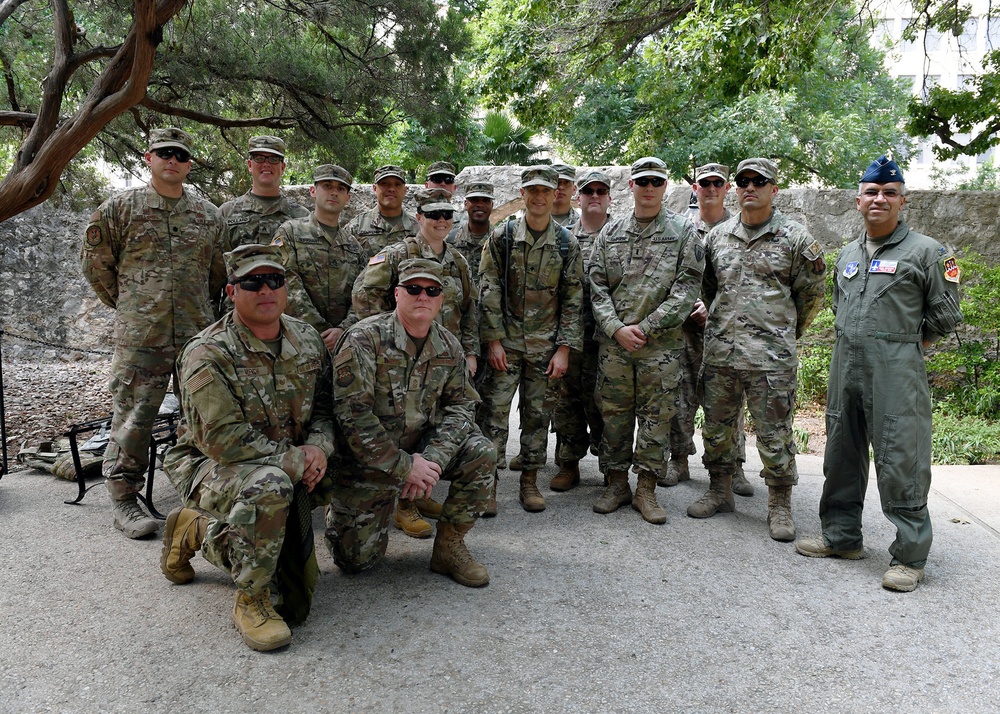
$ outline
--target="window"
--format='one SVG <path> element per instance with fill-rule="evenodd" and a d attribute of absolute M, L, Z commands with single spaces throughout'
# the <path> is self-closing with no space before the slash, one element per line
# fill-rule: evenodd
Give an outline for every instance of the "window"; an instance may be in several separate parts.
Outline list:
<path fill-rule="evenodd" d="M 959 49 L 963 51 L 974 51 L 977 47 L 977 38 L 979 23 L 978 18 L 969 18 L 966 21 L 961 34 L 957 39 Z"/>
<path fill-rule="evenodd" d="M 1000 16 L 987 17 L 987 28 L 985 42 L 985 48 L 987 51 L 994 50 L 1000 50 Z"/>
<path fill-rule="evenodd" d="M 901 75 L 897 78 L 901 81 L 905 83 L 904 86 L 905 89 L 912 94 L 914 93 L 915 85 L 915 75 Z"/>
<path fill-rule="evenodd" d="M 923 34 L 921 30 L 915 28 L 915 34 L 913 39 L 904 39 L 902 48 L 904 52 L 912 52 L 921 49 L 919 45 L 922 39 Z M 912 18 L 902 18 L 902 26 L 904 31 L 911 27 L 916 25 L 916 19 Z"/>
<path fill-rule="evenodd" d="M 940 51 L 946 48 L 943 41 L 943 36 L 940 30 L 933 28 L 928 28 L 926 31 L 926 35 L 924 43 L 924 48 L 927 53 Z"/>
<path fill-rule="evenodd" d="M 925 101 L 927 101 L 931 89 L 940 85 L 940 75 L 925 75 L 921 91 L 921 98 Z"/>
<path fill-rule="evenodd" d="M 963 74 L 959 74 L 957 77 L 957 85 L 956 89 L 959 91 L 969 90 L 970 91 L 974 91 L 973 83 L 977 75 Z"/>
<path fill-rule="evenodd" d="M 895 43 L 894 31 L 895 19 L 884 19 L 876 22 L 874 28 L 873 34 L 876 41 L 877 46 L 885 48 L 892 47 Z"/>

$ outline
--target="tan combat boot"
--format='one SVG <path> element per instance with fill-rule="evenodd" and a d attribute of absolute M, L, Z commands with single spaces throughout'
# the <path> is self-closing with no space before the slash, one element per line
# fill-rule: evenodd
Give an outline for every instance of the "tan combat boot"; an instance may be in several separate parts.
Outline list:
<path fill-rule="evenodd" d="M 609 470 L 606 475 L 608 485 L 593 505 L 594 512 L 602 514 L 612 513 L 622 506 L 632 502 L 632 494 L 628 479 L 628 472 L 624 470 Z"/>
<path fill-rule="evenodd" d="M 579 460 L 569 460 L 561 463 L 559 472 L 551 480 L 549 486 L 551 490 L 559 492 L 564 492 L 572 489 L 580 483 Z"/>
<path fill-rule="evenodd" d="M 112 500 L 113 526 L 122 531 L 129 539 L 138 539 L 155 533 L 159 526 L 157 521 L 145 513 L 139 505 L 136 494 L 129 494 L 122 500 Z"/>
<path fill-rule="evenodd" d="M 688 507 L 687 513 L 690 517 L 699 518 L 707 518 L 719 513 L 727 513 L 735 511 L 735 502 L 732 491 L 732 472 L 709 471 L 710 485 L 708 490 L 703 496 Z"/>
<path fill-rule="evenodd" d="M 207 530 L 209 519 L 194 509 L 179 507 L 170 512 L 165 523 L 161 556 L 161 570 L 167 579 L 176 584 L 184 584 L 194 580 L 195 572 L 190 562 L 203 543 Z"/>
<path fill-rule="evenodd" d="M 508 469 L 512 471 L 521 471 L 523 468 L 523 459 L 521 454 L 519 454 L 512 458 L 509 463 Z"/>
<path fill-rule="evenodd" d="M 520 478 L 520 484 L 519 499 L 524 509 L 529 512 L 537 512 L 544 511 L 546 506 L 544 499 L 537 487 L 537 469 L 530 469 L 522 471 Z"/>
<path fill-rule="evenodd" d="M 472 556 L 464 542 L 464 536 L 471 529 L 473 524 L 455 524 L 439 522 L 433 546 L 430 568 L 433 572 L 451 576 L 456 582 L 469 587 L 482 587 L 489 583 L 488 569 Z"/>
<path fill-rule="evenodd" d="M 425 518 L 429 518 L 437 520 L 441 517 L 443 506 L 442 504 L 429 497 L 420 497 L 413 500 L 414 505 L 421 516 Z"/>
<path fill-rule="evenodd" d="M 657 480 L 657 485 L 664 487 L 670 487 L 676 485 L 680 482 L 690 480 L 690 474 L 686 455 L 676 457 L 671 457 L 663 474 Z"/>
<path fill-rule="evenodd" d="M 665 510 L 658 504 L 655 493 L 656 483 L 656 475 L 649 471 L 641 471 L 638 475 L 637 487 L 632 502 L 633 509 L 640 512 L 644 520 L 652 524 L 664 524 L 667 519 Z"/>
<path fill-rule="evenodd" d="M 290 644 L 293 635 L 287 625 L 274 609 L 271 602 L 269 589 L 265 588 L 260 594 L 251 596 L 241 590 L 237 591 L 232 616 L 234 624 L 242 636 L 243 640 L 248 647 L 257 651 L 268 651 Z"/>
<path fill-rule="evenodd" d="M 732 489 L 734 494 L 746 497 L 750 497 L 754 495 L 754 487 L 747 479 L 743 470 L 742 463 L 737 462 L 733 478 Z"/>
<path fill-rule="evenodd" d="M 490 518 L 497 516 L 497 498 L 498 476 L 495 472 L 487 506 L 482 516 Z"/>
<path fill-rule="evenodd" d="M 768 522 L 771 538 L 780 541 L 791 541 L 795 539 L 796 530 L 791 511 L 791 496 L 792 486 L 769 486 L 768 511 Z"/>
<path fill-rule="evenodd" d="M 408 536 L 415 538 L 428 538 L 434 533 L 431 525 L 421 517 L 413 501 L 400 498 L 394 516 L 394 525 Z"/>

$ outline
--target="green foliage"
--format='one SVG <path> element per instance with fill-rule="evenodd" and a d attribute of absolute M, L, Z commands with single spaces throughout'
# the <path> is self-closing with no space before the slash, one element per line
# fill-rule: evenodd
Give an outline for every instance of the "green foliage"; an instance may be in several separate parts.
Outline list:
<path fill-rule="evenodd" d="M 825 344 L 814 344 L 801 347 L 800 353 L 800 362 L 798 370 L 797 397 L 799 403 L 812 403 L 821 405 L 826 403 L 830 363 L 832 355 L 832 346 Z"/>
<path fill-rule="evenodd" d="M 505 165 L 527 165 L 532 163 L 537 154 L 546 148 L 532 145 L 533 132 L 520 124 L 506 112 L 489 111 L 483 120 L 482 157 L 487 164 L 500 166 Z"/>
<path fill-rule="evenodd" d="M 939 164 L 932 167 L 931 178 L 933 188 L 937 190 L 996 191 L 1000 191 L 1000 171 L 994 161 L 991 159 L 979 165 L 974 170 L 966 166 L 951 168 L 941 168 Z"/>
<path fill-rule="evenodd" d="M 934 412 L 932 440 L 932 462 L 942 464 L 972 464 L 997 463 L 1000 458 L 1000 424 L 992 420 L 974 417 L 962 417 L 952 414 L 946 406 Z"/>

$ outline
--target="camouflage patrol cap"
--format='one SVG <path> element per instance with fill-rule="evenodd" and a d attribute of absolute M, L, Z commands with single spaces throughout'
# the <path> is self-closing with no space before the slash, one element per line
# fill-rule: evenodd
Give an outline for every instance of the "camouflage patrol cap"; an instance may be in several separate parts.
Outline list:
<path fill-rule="evenodd" d="M 610 188 L 611 186 L 611 182 L 608 176 L 604 173 L 598 170 L 591 169 L 585 172 L 577 178 L 576 183 L 577 188 L 582 188 L 591 183 L 600 183 Z"/>
<path fill-rule="evenodd" d="M 283 273 L 285 269 L 281 261 L 279 248 L 275 246 L 254 244 L 244 244 L 224 254 L 225 261 L 231 280 L 241 278 L 260 267 L 270 267 L 279 270 Z"/>
<path fill-rule="evenodd" d="M 490 200 L 495 200 L 494 193 L 494 188 L 493 184 L 486 182 L 476 182 L 468 185 L 465 194 L 465 199 L 478 198 L 486 198 Z"/>
<path fill-rule="evenodd" d="M 766 158 L 759 157 L 744 160 L 739 163 L 736 173 L 736 178 L 746 171 L 754 171 L 773 182 L 777 181 L 777 168 L 775 163 Z"/>
<path fill-rule="evenodd" d="M 456 167 L 449 162 L 443 161 L 438 161 L 429 165 L 427 172 L 428 179 L 433 175 L 438 175 L 443 174 L 452 176 L 456 176 Z"/>
<path fill-rule="evenodd" d="M 313 169 L 313 184 L 329 180 L 336 181 L 346 186 L 350 190 L 353 184 L 353 177 L 348 171 L 339 165 L 329 164 L 322 164 Z"/>
<path fill-rule="evenodd" d="M 405 183 L 406 179 L 405 172 L 401 167 L 393 165 L 385 165 L 376 169 L 373 183 L 377 184 L 382 180 L 389 177 L 396 177 Z"/>
<path fill-rule="evenodd" d="M 631 171 L 630 178 L 633 179 L 643 177 L 656 177 L 668 179 L 668 176 L 666 164 L 660 159 L 656 157 L 643 157 L 634 162 L 631 166 Z"/>
<path fill-rule="evenodd" d="M 699 180 L 703 178 L 716 177 L 721 178 L 726 181 L 729 181 L 730 169 L 728 166 L 716 163 L 709 163 L 702 166 L 697 167 L 695 171 L 695 181 Z"/>
<path fill-rule="evenodd" d="M 546 186 L 555 190 L 558 185 L 558 174 L 554 169 L 549 166 L 541 165 L 527 167 L 522 173 L 520 187 L 525 188 L 534 185 Z"/>
<path fill-rule="evenodd" d="M 277 155 L 284 158 L 285 154 L 285 143 L 281 138 L 274 136 L 262 135 L 249 138 L 248 146 L 249 144 L 248 153 L 264 153 Z"/>
<path fill-rule="evenodd" d="M 435 282 L 443 286 L 443 278 L 441 269 L 441 265 L 437 262 L 426 258 L 412 258 L 403 261 L 399 264 L 398 273 L 399 277 L 398 282 L 400 285 L 404 285 L 410 281 L 419 278 L 424 278 Z"/>
<path fill-rule="evenodd" d="M 189 154 L 193 154 L 193 139 L 189 134 L 179 128 L 172 127 L 168 128 L 158 129 L 151 130 L 150 134 L 148 150 L 151 151 L 161 148 L 174 147 L 185 149 Z"/>
<path fill-rule="evenodd" d="M 564 180 L 575 181 L 576 177 L 576 169 L 570 165 L 564 164 L 553 164 L 552 169 L 556 171 L 559 180 Z"/>
<path fill-rule="evenodd" d="M 455 206 L 450 202 L 451 194 L 447 190 L 439 188 L 427 189 L 422 188 L 416 191 L 414 197 L 419 212 L 424 213 L 431 211 L 447 210 L 456 211 Z"/>

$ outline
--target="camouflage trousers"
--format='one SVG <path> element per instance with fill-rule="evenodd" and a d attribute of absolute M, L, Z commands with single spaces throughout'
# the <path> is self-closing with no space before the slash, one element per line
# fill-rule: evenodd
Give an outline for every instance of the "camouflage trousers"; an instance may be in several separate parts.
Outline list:
<path fill-rule="evenodd" d="M 598 360 L 599 346 L 596 341 L 586 340 L 583 353 L 571 350 L 567 372 L 559 382 L 556 405 L 553 411 L 552 420 L 556 431 L 558 444 L 556 462 L 578 461 L 585 457 L 590 447 L 597 453 L 603 431 L 603 420 L 596 402 L 596 389 L 598 374 Z"/>
<path fill-rule="evenodd" d="M 544 466 L 547 454 L 548 432 L 552 408 L 555 403 L 559 380 L 551 380 L 545 375 L 551 357 L 541 359 L 529 358 L 523 353 L 507 350 L 508 372 L 492 370 L 481 386 L 482 405 L 478 414 L 481 430 L 495 444 L 498 460 L 505 458 L 509 429 L 510 408 L 515 393 L 520 389 L 520 451 L 525 470 Z"/>
<path fill-rule="evenodd" d="M 238 464 L 222 466 L 208 460 L 201 470 L 205 474 L 188 500 L 188 505 L 208 513 L 212 517 L 201 551 L 206 560 L 230 574 L 237 587 L 252 596 L 269 586 L 275 573 L 285 536 L 286 523 L 293 496 L 293 484 L 288 475 L 277 467 L 254 464 Z"/>
<path fill-rule="evenodd" d="M 171 347 L 157 348 L 133 348 L 117 347 L 113 356 L 109 386 L 113 403 L 113 414 L 109 442 L 104 456 L 103 472 L 111 499 L 117 501 L 140 492 L 145 484 L 145 475 L 149 465 L 149 448 L 154 423 L 175 369 L 176 350 Z"/>
<path fill-rule="evenodd" d="M 337 566 L 346 573 L 358 573 L 369 569 L 378 563 L 385 554 L 397 498 L 405 480 L 380 471 L 366 470 L 354 461 L 337 469 L 331 501 L 326 511 L 326 544 Z M 494 477 L 496 458 L 492 443 L 474 427 L 456 455 L 443 471 L 441 479 L 450 481 L 448 495 L 444 502 L 439 522 L 457 524 L 471 524 L 482 514 L 487 505 Z"/>
<path fill-rule="evenodd" d="M 710 470 L 732 471 L 738 458 L 737 436 L 744 397 L 755 425 L 758 451 L 763 465 L 761 475 L 768 486 L 795 485 L 798 479 L 795 458 L 796 449 L 792 430 L 797 376 L 796 370 L 773 372 L 741 370 L 721 366 L 705 365 L 703 373 L 705 422 L 703 433 L 705 452 L 702 463 Z"/>
<path fill-rule="evenodd" d="M 647 347 L 630 354 L 616 343 L 604 343 L 600 345 L 597 394 L 604 425 L 599 460 L 601 471 L 606 474 L 612 470 L 627 470 L 634 464 L 636 471 L 662 472 L 669 454 L 669 423 L 676 411 L 677 391 L 680 374 L 679 354 L 676 350 L 658 351 Z"/>

